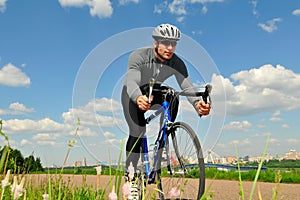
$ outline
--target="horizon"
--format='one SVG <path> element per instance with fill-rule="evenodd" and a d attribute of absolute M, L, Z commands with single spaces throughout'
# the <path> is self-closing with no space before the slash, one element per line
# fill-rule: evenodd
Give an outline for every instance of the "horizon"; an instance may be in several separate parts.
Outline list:
<path fill-rule="evenodd" d="M 20 2 L 8 0 L 0 2 L 0 86 L 2 97 L 0 101 L 0 118 L 3 122 L 3 132 L 9 137 L 11 146 L 20 150 L 25 157 L 33 152 L 34 156 L 40 158 L 43 165 L 63 164 L 69 141 L 77 140 L 70 152 L 68 163 L 74 163 L 78 157 L 86 157 L 88 163 L 98 163 L 105 160 L 117 160 L 127 138 L 128 132 L 120 103 L 120 93 L 129 54 L 135 49 L 152 45 L 151 30 L 160 23 L 170 23 L 175 25 L 181 30 L 183 37 L 177 44 L 176 54 L 186 62 L 193 83 L 198 86 L 207 83 L 213 84 L 212 96 L 213 100 L 211 115 L 199 118 L 185 98 L 181 99 L 178 120 L 188 122 L 198 134 L 205 155 L 211 149 L 221 155 L 235 155 L 236 149 L 241 156 L 252 154 L 262 154 L 268 137 L 270 135 L 268 150 L 270 154 L 283 154 L 294 148 L 299 153 L 300 133 L 300 94 L 299 90 L 300 82 L 300 39 L 300 5 L 295 1 L 268 1 L 254 0 L 245 2 L 236 0 L 179 1 L 169 0 L 162 2 L 152 2 L 140 0 L 105 0 L 101 1 L 89 0 L 46 0 L 42 2 L 30 0 Z M 157 130 L 157 122 L 149 126 L 149 139 L 154 141 Z M 173 78 L 165 83 L 179 90 Z M 2 136 L 0 140 L 5 145 L 5 141 Z M 79 117 L 80 125 L 76 125 Z"/>

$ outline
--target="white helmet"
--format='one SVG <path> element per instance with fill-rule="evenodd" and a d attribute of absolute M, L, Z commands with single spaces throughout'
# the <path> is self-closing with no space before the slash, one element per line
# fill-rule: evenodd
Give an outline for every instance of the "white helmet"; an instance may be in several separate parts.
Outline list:
<path fill-rule="evenodd" d="M 152 33 L 152 36 L 155 40 L 164 39 L 176 40 L 176 41 L 180 40 L 181 34 L 179 30 L 176 26 L 169 24 L 161 24 L 154 29 Z"/>

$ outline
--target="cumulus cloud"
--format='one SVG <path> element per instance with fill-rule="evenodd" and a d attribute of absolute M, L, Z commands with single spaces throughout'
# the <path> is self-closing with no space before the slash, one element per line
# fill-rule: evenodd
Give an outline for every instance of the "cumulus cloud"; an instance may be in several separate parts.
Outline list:
<path fill-rule="evenodd" d="M 92 16 L 96 16 L 99 18 L 109 18 L 113 13 L 113 9 L 110 0 L 59 0 L 60 5 L 63 7 L 85 7 L 85 6 L 89 7 L 90 15 Z"/>
<path fill-rule="evenodd" d="M 115 137 L 115 134 L 107 131 L 102 134 L 106 137 L 111 137 L 109 138 Z"/>
<path fill-rule="evenodd" d="M 92 127 L 111 128 L 117 125 L 123 124 L 122 120 L 118 118 L 119 113 L 121 109 L 120 103 L 112 99 L 103 98 L 99 99 L 92 100 L 84 106 L 76 108 L 71 108 L 68 112 L 64 112 L 62 115 L 63 119 L 64 119 L 64 123 L 69 124 L 74 124 L 74 117 L 78 117 L 80 118 L 80 122 L 82 126 Z"/>
<path fill-rule="evenodd" d="M 55 135 L 47 133 L 41 133 L 39 134 L 38 134 L 32 137 L 34 138 L 31 139 L 36 140 L 55 140 L 57 136 L 58 135 Z"/>
<path fill-rule="evenodd" d="M 23 72 L 17 67 L 10 63 L 6 65 L 0 70 L 0 84 L 10 86 L 16 87 L 29 86 L 30 84 L 30 78 Z"/>
<path fill-rule="evenodd" d="M 0 109 L 0 114 L 3 115 L 18 115 L 34 112 L 34 109 L 32 108 L 28 108 L 24 105 L 18 102 L 16 102 L 11 104 L 10 104 L 8 109 Z"/>
<path fill-rule="evenodd" d="M 44 119 L 37 120 L 23 119 L 15 119 L 7 120 L 2 124 L 4 124 L 3 131 L 8 134 L 31 134 L 44 132 L 45 133 L 61 132 L 65 132 L 70 129 L 70 127 L 66 125 L 61 124 L 52 120 L 48 118 L 44 118 Z"/>
<path fill-rule="evenodd" d="M 0 12 L 4 13 L 3 12 L 5 11 L 6 7 L 6 0 L 0 0 Z"/>
<path fill-rule="evenodd" d="M 225 1 L 223 0 L 184 0 L 186 1 L 178 0 L 172 0 L 171 2 L 165 1 L 159 4 L 156 4 L 154 7 L 154 13 L 158 13 L 159 14 L 163 12 L 168 12 L 175 15 L 184 16 L 189 14 L 190 13 L 190 9 L 192 6 L 194 10 L 195 7 L 194 4 L 200 4 L 203 6 L 201 10 L 202 13 L 205 14 L 208 12 L 208 8 L 207 5 L 210 3 L 221 3 Z M 178 18 L 182 20 L 185 18 Z"/>
<path fill-rule="evenodd" d="M 139 4 L 139 0 L 119 0 L 119 4 L 122 5 L 124 5 L 132 2 L 137 4 L 138 2 Z"/>
<path fill-rule="evenodd" d="M 258 26 L 263 30 L 270 33 L 278 29 L 278 27 L 276 25 L 277 22 L 281 22 L 283 20 L 280 18 L 276 18 L 269 20 L 265 23 L 259 23 Z"/>
<path fill-rule="evenodd" d="M 223 130 L 229 130 L 240 131 L 245 132 L 252 128 L 252 124 L 250 122 L 246 121 L 241 121 L 243 122 L 237 121 L 233 121 L 226 125 L 224 125 Z"/>
<path fill-rule="evenodd" d="M 279 122 L 283 121 L 283 119 L 278 117 L 274 117 L 270 118 L 270 121 L 273 122 Z"/>
<path fill-rule="evenodd" d="M 281 127 L 286 129 L 291 127 L 287 124 L 283 124 Z"/>
<path fill-rule="evenodd" d="M 178 15 L 183 15 L 187 14 L 186 8 L 185 7 L 186 1 L 178 0 L 173 0 L 173 2 L 168 5 L 169 11 L 170 13 Z"/>
<path fill-rule="evenodd" d="M 218 99 L 222 99 L 222 95 L 226 94 L 226 102 L 227 114 L 234 116 L 250 115 L 265 112 L 277 112 L 279 109 L 288 111 L 298 109 L 300 108 L 299 101 L 300 103 L 300 75 L 280 65 L 274 66 L 268 64 L 258 68 L 241 71 L 230 76 L 231 79 L 220 76 L 213 76 L 212 82 L 213 88 L 213 100 L 218 102 Z"/>
<path fill-rule="evenodd" d="M 298 15 L 296 16 L 300 15 L 300 9 L 297 9 L 292 12 L 293 15 Z"/>
<path fill-rule="evenodd" d="M 26 139 L 22 139 L 20 143 L 21 146 L 30 145 L 34 144 L 30 141 Z"/>
<path fill-rule="evenodd" d="M 165 1 L 159 4 L 155 4 L 154 7 L 154 13 L 160 14 L 166 10 L 167 10 L 168 4 L 168 3 L 169 2 Z"/>

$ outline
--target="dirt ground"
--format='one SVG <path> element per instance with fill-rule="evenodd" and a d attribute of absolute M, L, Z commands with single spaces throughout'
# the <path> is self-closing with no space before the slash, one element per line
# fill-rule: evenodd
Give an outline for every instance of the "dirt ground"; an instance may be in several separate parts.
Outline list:
<path fill-rule="evenodd" d="M 277 192 L 278 192 L 276 200 L 282 199 L 285 200 L 295 200 L 300 199 L 300 184 L 278 184 L 272 183 L 258 182 L 256 186 L 255 191 L 253 196 L 253 200 L 259 200 L 258 191 L 260 191 L 263 200 L 271 200 L 274 192 L 275 187 L 278 186 Z M 239 194 L 240 188 L 238 181 L 218 180 L 206 179 L 206 187 L 210 193 L 214 194 L 213 195 L 212 199 L 217 200 L 235 200 L 242 199 Z M 33 183 L 38 184 L 47 184 L 48 175 L 43 174 L 41 175 L 26 175 L 29 176 L 27 180 L 32 180 Z M 81 186 L 83 182 L 83 175 L 63 175 L 65 181 L 70 180 L 73 184 L 77 186 Z M 249 199 L 250 194 L 253 183 L 245 181 L 243 183 L 244 195 L 245 199 Z M 86 175 L 85 178 L 85 183 L 92 186 L 96 188 L 97 182 L 97 175 Z M 109 194 L 108 188 L 109 184 L 109 176 L 103 176 L 103 174 L 100 178 L 100 189 L 107 188 L 106 194 Z M 192 181 L 188 183 L 192 183 Z"/>

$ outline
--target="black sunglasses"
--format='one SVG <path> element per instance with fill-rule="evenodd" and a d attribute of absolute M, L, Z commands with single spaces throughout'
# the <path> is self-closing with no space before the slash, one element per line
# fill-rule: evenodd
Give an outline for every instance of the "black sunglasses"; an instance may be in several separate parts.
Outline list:
<path fill-rule="evenodd" d="M 160 40 L 159 42 L 164 45 L 166 46 L 170 46 L 170 44 L 173 48 L 174 47 L 177 45 L 177 41 L 169 40 Z"/>

